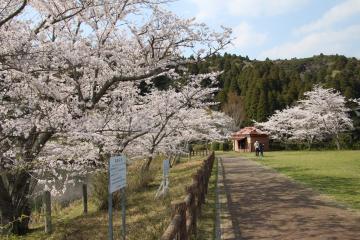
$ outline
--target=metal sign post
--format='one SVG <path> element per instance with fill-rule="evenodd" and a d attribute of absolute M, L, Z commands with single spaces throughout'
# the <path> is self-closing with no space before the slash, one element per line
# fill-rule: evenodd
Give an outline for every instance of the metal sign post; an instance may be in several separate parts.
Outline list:
<path fill-rule="evenodd" d="M 155 195 L 155 199 L 159 198 L 160 196 L 165 197 L 166 193 L 167 195 L 169 184 L 169 174 L 170 166 L 170 162 L 167 158 L 167 160 L 163 160 L 163 176 L 162 181 Z"/>
<path fill-rule="evenodd" d="M 125 207 L 126 197 L 125 193 L 126 181 L 126 161 L 125 157 L 121 156 L 110 157 L 108 173 L 109 177 L 109 196 L 108 200 L 109 218 L 109 240 L 113 240 L 113 228 L 112 197 L 113 192 L 117 191 L 121 189 L 121 195 L 122 201 L 121 205 L 122 209 L 122 239 L 125 240 L 126 234 L 125 229 L 126 220 L 125 222 L 126 217 L 125 213 L 126 213 Z"/>
<path fill-rule="evenodd" d="M 168 177 L 169 173 L 170 166 L 170 162 L 167 158 L 166 160 L 163 160 L 163 175 L 164 177 Z"/>
<path fill-rule="evenodd" d="M 165 195 L 168 190 L 169 184 L 169 174 L 170 166 L 170 162 L 167 158 L 166 160 L 163 160 L 163 172 L 164 188 L 164 193 Z"/>

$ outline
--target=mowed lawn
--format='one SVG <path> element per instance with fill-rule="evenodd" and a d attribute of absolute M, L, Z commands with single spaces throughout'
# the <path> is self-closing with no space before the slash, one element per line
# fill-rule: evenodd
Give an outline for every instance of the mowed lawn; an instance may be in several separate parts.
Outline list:
<path fill-rule="evenodd" d="M 327 195 L 339 202 L 351 208 L 360 209 L 360 151 L 280 151 L 278 152 L 266 152 L 265 157 L 261 160 L 255 157 L 254 154 L 242 154 L 250 158 L 254 159 L 260 163 L 273 168 L 282 173 L 318 191 L 319 192 Z"/>

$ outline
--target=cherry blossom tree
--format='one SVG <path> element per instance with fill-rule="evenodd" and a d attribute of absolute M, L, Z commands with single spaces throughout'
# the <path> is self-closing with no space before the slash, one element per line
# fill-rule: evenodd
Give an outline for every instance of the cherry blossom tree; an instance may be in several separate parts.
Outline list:
<path fill-rule="evenodd" d="M 341 94 L 333 89 L 326 89 L 320 86 L 315 86 L 313 90 L 308 92 L 304 93 L 305 99 L 298 102 L 305 108 L 303 109 L 313 114 L 318 120 L 322 126 L 325 134 L 329 136 L 334 138 L 337 149 L 341 149 L 340 143 L 339 134 L 352 129 L 353 125 L 348 113 L 350 110 L 345 105 L 347 100 Z"/>
<path fill-rule="evenodd" d="M 191 81 L 180 89 L 170 89 L 166 91 L 152 91 L 153 100 L 148 107 L 152 117 L 148 122 L 148 126 L 151 126 L 143 136 L 136 143 L 136 145 L 142 146 L 146 149 L 148 157 L 146 162 L 144 163 L 143 170 L 147 171 L 152 161 L 154 154 L 159 151 L 171 153 L 170 149 L 175 149 L 175 146 L 180 144 L 185 141 L 188 141 L 189 134 L 189 130 L 193 131 L 191 137 L 195 139 L 199 137 L 199 133 L 203 130 L 202 138 L 218 138 L 221 127 L 228 127 L 229 119 L 226 115 L 218 112 L 211 114 L 204 109 L 216 104 L 207 100 L 213 95 L 217 88 L 201 88 L 201 82 L 205 79 L 215 81 L 218 73 L 199 75 L 190 77 Z M 218 133 L 216 137 L 211 131 Z M 202 124 L 200 127 L 198 124 Z"/>
<path fill-rule="evenodd" d="M 322 128 L 322 124 L 318 117 L 313 112 L 305 110 L 302 105 L 298 106 L 294 106 L 293 108 L 293 113 L 291 121 L 292 135 L 289 140 L 297 141 L 301 143 L 305 142 L 310 150 L 312 145 L 314 141 L 318 141 L 322 140 L 325 136 L 324 137 L 324 132 Z"/>
<path fill-rule="evenodd" d="M 306 141 L 310 149 L 314 140 L 322 140 L 326 138 L 333 138 L 338 149 L 341 149 L 339 136 L 341 132 L 345 132 L 352 129 L 353 125 L 348 113 L 350 109 L 346 108 L 346 99 L 338 92 L 333 89 L 326 89 L 320 86 L 316 85 L 312 91 L 304 93 L 305 98 L 298 101 L 294 107 L 288 108 L 281 111 L 277 111 L 274 115 L 270 117 L 268 121 L 263 123 L 257 123 L 258 126 L 271 133 L 273 138 L 278 139 L 285 139 Z"/>
<path fill-rule="evenodd" d="M 230 128 L 233 124 L 232 119 L 222 113 L 204 109 L 193 108 L 191 109 L 183 109 L 178 112 L 165 124 L 161 125 L 162 128 L 152 133 L 151 132 L 139 140 L 139 146 L 143 146 L 147 149 L 148 157 L 144 165 L 145 169 L 148 169 L 156 152 L 160 152 L 164 154 L 172 154 L 178 151 L 177 146 L 181 146 L 185 147 L 187 142 L 198 140 L 222 140 L 229 136 L 230 132 Z"/>
<path fill-rule="evenodd" d="M 360 98 L 358 99 L 352 99 L 350 100 L 360 106 Z"/>
<path fill-rule="evenodd" d="M 294 114 L 296 114 L 298 109 L 288 107 L 288 108 L 284 109 L 281 111 L 277 110 L 268 120 L 269 121 L 259 123 L 255 123 L 255 125 L 266 132 L 268 132 L 272 138 L 285 143 L 286 145 L 289 141 L 289 140 L 293 134 L 293 130 L 294 131 L 292 122 Z"/>
<path fill-rule="evenodd" d="M 1 151 L 0 208 L 1 218 L 4 224 L 11 224 L 12 232 L 23 233 L 28 230 L 28 219 L 17 221 L 21 215 L 30 215 L 28 197 L 42 174 L 36 171 L 39 166 L 43 169 L 62 168 L 66 169 L 84 166 L 98 166 L 110 154 L 123 151 L 130 142 L 140 135 L 145 133 L 147 129 L 136 129 L 135 122 L 139 124 L 148 118 L 144 109 L 146 99 L 138 99 L 133 82 L 152 79 L 188 63 L 182 56 L 184 49 L 191 51 L 201 60 L 223 48 L 229 41 L 230 29 L 225 29 L 220 33 L 210 31 L 205 25 L 196 23 L 194 19 L 182 19 L 162 8 L 163 0 L 60 0 L 50 1 L 6 0 L 0 3 L 0 57 L 0 147 Z M 114 116 L 119 117 L 120 124 L 116 125 Z M 32 177 L 33 172 L 40 176 Z M 134 111 L 137 115 L 128 115 Z M 76 151 L 88 153 L 80 154 Z"/>

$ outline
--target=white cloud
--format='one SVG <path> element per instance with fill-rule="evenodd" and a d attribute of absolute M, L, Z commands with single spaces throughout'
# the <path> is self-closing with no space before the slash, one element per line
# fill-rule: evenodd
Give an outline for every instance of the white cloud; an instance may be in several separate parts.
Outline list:
<path fill-rule="evenodd" d="M 234 36 L 235 38 L 233 42 L 234 47 L 238 49 L 247 47 L 252 46 L 259 46 L 263 44 L 266 40 L 267 39 L 267 35 L 263 33 L 256 32 L 248 23 L 244 22 L 243 22 L 233 29 Z"/>
<path fill-rule="evenodd" d="M 279 46 L 274 47 L 268 50 L 262 52 L 259 56 L 260 60 L 268 57 L 272 59 L 282 58 L 303 57 L 308 57 L 313 55 L 322 53 L 327 54 L 343 54 L 349 56 L 360 57 L 360 45 L 357 43 L 360 42 L 360 25 L 353 25 L 346 28 L 337 31 L 333 30 L 312 33 L 305 36 L 299 40 L 295 42 L 289 42 Z"/>
<path fill-rule="evenodd" d="M 319 30 L 326 28 L 330 28 L 333 24 L 340 22 L 360 13 L 360 1 L 358 0 L 348 0 L 340 3 L 341 4 L 336 5 L 329 10 L 325 13 L 323 15 L 321 18 L 311 23 L 301 27 L 301 28 L 296 31 L 298 33 L 307 33 Z"/>
<path fill-rule="evenodd" d="M 298 28 L 294 31 L 299 39 L 282 44 L 269 49 L 262 52 L 259 57 L 263 59 L 267 57 L 274 59 L 279 58 L 306 57 L 321 53 L 328 54 L 343 54 L 349 56 L 360 57 L 360 46 L 358 43 L 360 40 L 360 25 L 358 21 L 356 22 L 341 28 L 335 24 L 342 23 L 348 23 L 345 21 L 360 14 L 360 0 L 346 0 L 334 6 L 326 12 L 317 20 Z"/>
<path fill-rule="evenodd" d="M 333 7 L 322 13 L 317 20 L 296 28 L 293 32 L 298 33 L 294 36 L 295 40 L 288 40 L 289 33 L 283 33 L 283 39 L 286 39 L 284 43 L 278 43 L 262 51 L 258 56 L 263 59 L 267 57 L 276 58 L 306 57 L 321 53 L 328 54 L 343 54 L 349 56 L 360 57 L 360 25 L 358 16 L 360 16 L 360 0 L 343 0 L 335 3 Z M 311 5 L 311 0 L 189 0 L 196 4 L 198 8 L 198 15 L 204 22 L 213 19 L 225 19 L 229 18 L 249 21 L 250 19 L 244 17 L 259 17 L 291 14 L 291 12 L 299 11 L 306 12 L 305 6 Z M 259 25 L 255 28 L 244 22 L 233 28 L 234 39 L 233 43 L 235 50 L 239 49 L 246 52 L 258 52 L 260 47 L 267 46 L 267 41 L 273 29 L 271 25 L 266 30 L 267 34 L 265 34 Z M 280 37 L 278 31 L 272 42 Z M 286 21 L 293 21 L 289 17 Z"/>
<path fill-rule="evenodd" d="M 190 0 L 193 1 L 195 3 L 198 8 L 198 12 L 196 18 L 202 20 L 218 14 L 218 13 L 223 11 L 223 4 L 221 4 L 221 1 L 217 0 Z"/>
<path fill-rule="evenodd" d="M 310 0 L 229 0 L 225 0 L 229 13 L 235 16 L 265 16 L 263 15 L 270 16 L 279 15 L 293 11 L 298 9 L 306 5 Z"/>
<path fill-rule="evenodd" d="M 196 4 L 198 8 L 198 18 L 203 19 L 208 17 L 212 17 L 216 15 L 223 14 L 229 14 L 235 16 L 254 16 L 252 17 L 261 16 L 271 16 L 278 15 L 290 12 L 298 9 L 306 5 L 311 0 L 191 0 Z"/>

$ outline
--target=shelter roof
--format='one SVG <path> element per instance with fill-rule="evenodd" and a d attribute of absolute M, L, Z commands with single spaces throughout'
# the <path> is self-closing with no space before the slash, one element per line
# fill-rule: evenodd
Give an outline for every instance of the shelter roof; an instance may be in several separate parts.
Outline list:
<path fill-rule="evenodd" d="M 268 136 L 268 134 L 254 127 L 246 127 L 236 132 L 231 134 L 231 137 L 234 138 L 239 139 L 249 135 L 253 136 L 257 135 L 262 136 Z"/>

